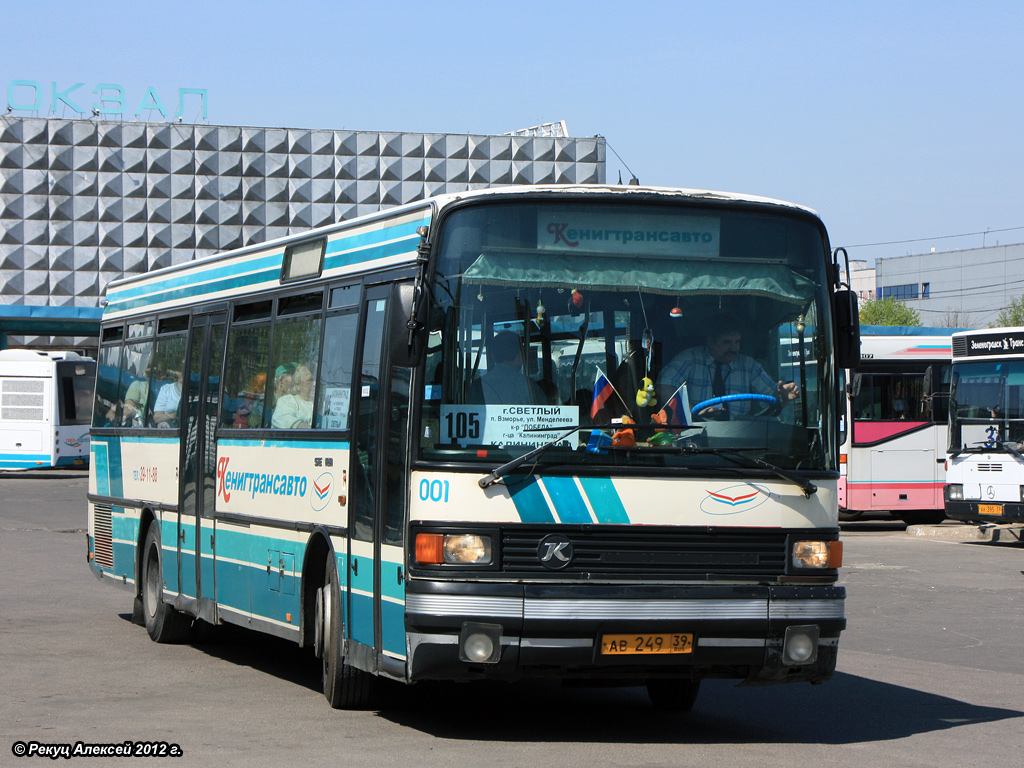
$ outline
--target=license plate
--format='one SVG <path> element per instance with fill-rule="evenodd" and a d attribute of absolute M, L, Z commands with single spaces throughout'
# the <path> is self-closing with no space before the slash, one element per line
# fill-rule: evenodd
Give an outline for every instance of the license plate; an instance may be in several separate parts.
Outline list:
<path fill-rule="evenodd" d="M 979 514 L 986 515 L 1002 515 L 1003 513 L 1002 505 L 998 504 L 979 504 Z"/>
<path fill-rule="evenodd" d="M 601 637 L 601 654 L 605 655 L 684 654 L 692 653 L 694 638 L 693 634 L 667 633 L 669 634 L 606 634 Z"/>

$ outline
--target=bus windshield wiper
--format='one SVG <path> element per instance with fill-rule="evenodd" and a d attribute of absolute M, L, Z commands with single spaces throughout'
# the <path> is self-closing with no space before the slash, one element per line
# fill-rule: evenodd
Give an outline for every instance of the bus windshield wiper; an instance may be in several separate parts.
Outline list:
<path fill-rule="evenodd" d="M 567 428 L 567 431 L 560 435 L 516 458 L 496 468 L 478 481 L 478 485 L 482 488 L 486 488 L 500 481 L 503 476 L 512 472 L 523 464 L 538 456 L 549 448 L 559 443 L 580 430 L 606 430 L 613 429 L 617 430 L 625 428 L 634 429 L 652 429 L 659 426 L 642 427 L 632 424 L 616 423 L 585 425 L 580 424 Z M 551 432 L 555 429 L 547 428 L 526 428 L 523 432 Z"/>
<path fill-rule="evenodd" d="M 782 478 L 798 486 L 808 498 L 817 491 L 817 487 L 801 474 L 796 472 L 786 470 L 771 463 L 755 457 L 745 455 L 742 450 L 766 450 L 766 448 L 759 449 L 755 448 L 737 449 L 704 447 L 692 446 L 680 446 L 676 449 L 683 454 L 702 454 L 719 455 L 740 465 L 755 466 L 765 469 Z"/>
<path fill-rule="evenodd" d="M 484 477 L 477 481 L 481 488 L 485 489 L 500 481 L 503 476 L 512 472 L 526 462 L 538 456 L 549 448 L 559 443 L 575 433 L 583 429 L 596 429 L 607 428 L 616 425 L 575 425 L 562 434 L 516 458 L 494 469 Z M 548 429 L 527 429 L 526 431 L 544 431 L 549 432 L 554 430 Z"/>

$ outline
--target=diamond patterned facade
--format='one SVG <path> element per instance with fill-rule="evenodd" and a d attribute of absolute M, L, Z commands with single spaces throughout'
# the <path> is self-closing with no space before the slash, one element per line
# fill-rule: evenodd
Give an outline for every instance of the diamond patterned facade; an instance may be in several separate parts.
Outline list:
<path fill-rule="evenodd" d="M 367 132 L 6 117 L 0 118 L 0 304 L 96 306 L 107 283 L 116 278 L 176 264 L 221 251 L 260 242 L 438 194 L 510 184 L 605 183 L 605 139 Z"/>

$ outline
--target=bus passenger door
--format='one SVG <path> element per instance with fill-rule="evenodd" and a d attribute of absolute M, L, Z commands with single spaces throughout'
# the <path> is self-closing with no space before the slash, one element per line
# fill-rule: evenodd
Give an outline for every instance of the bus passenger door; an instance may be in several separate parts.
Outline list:
<path fill-rule="evenodd" d="M 405 415 L 408 411 L 408 370 L 398 377 L 404 384 L 404 401 L 397 407 L 398 419 L 392 416 L 396 409 L 392 388 L 386 341 L 389 285 L 368 288 L 363 322 L 360 376 L 355 383 L 355 424 L 351 466 L 347 637 L 355 665 L 404 678 L 405 654 L 404 610 L 404 565 L 403 554 L 405 487 Z"/>
<path fill-rule="evenodd" d="M 218 417 L 221 363 L 223 358 L 225 331 L 225 314 L 194 316 L 189 339 L 187 367 L 182 384 L 181 482 L 178 527 L 179 590 L 182 597 L 215 598 L 212 537 L 216 484 L 216 450 L 215 431 Z"/>

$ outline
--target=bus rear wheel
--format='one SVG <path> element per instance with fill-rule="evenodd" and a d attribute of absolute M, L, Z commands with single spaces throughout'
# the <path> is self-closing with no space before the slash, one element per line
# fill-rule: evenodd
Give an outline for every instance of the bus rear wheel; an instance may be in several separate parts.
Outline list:
<path fill-rule="evenodd" d="M 181 613 L 163 600 L 162 553 L 159 523 L 155 521 L 148 527 L 143 550 L 142 573 L 142 603 L 144 624 L 151 639 L 159 643 L 175 643 L 182 642 L 188 638 L 191 625 L 191 617 Z"/>
<path fill-rule="evenodd" d="M 899 518 L 908 525 L 937 525 L 942 523 L 946 518 L 944 510 L 922 510 L 920 511 L 911 511 L 898 513 Z"/>
<path fill-rule="evenodd" d="M 342 653 L 343 643 L 343 628 L 341 595 L 335 558 L 332 554 L 327 563 L 323 587 L 317 598 L 317 623 L 319 646 L 322 658 L 322 679 L 324 695 L 332 707 L 338 709 L 354 709 L 365 708 L 370 703 L 372 679 L 370 675 L 345 663 Z"/>
<path fill-rule="evenodd" d="M 677 712 L 687 712 L 693 708 L 700 688 L 701 680 L 651 678 L 646 681 L 647 692 L 651 702 L 655 708 L 662 711 Z"/>

